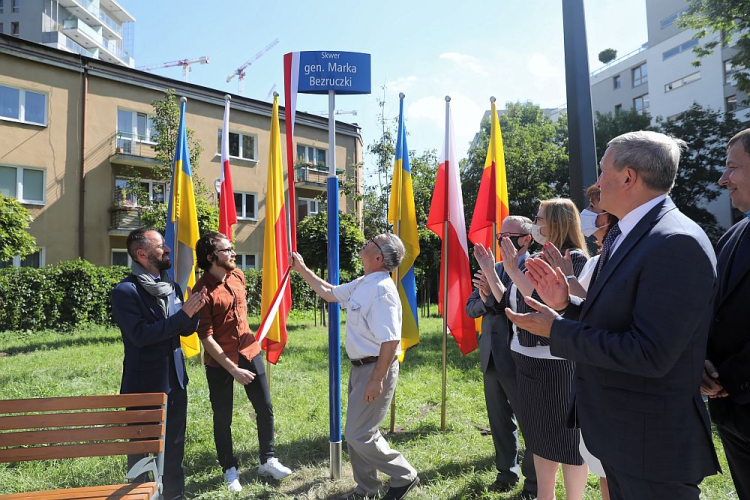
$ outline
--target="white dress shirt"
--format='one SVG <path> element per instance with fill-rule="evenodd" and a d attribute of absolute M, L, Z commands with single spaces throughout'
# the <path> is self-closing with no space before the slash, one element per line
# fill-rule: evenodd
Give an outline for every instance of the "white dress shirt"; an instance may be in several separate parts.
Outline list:
<path fill-rule="evenodd" d="M 343 308 L 347 309 L 345 346 L 348 357 L 353 360 L 379 355 L 381 343 L 401 339 L 402 323 L 402 307 L 395 284 L 388 272 L 381 271 L 368 274 L 346 284 L 333 287 L 332 292 Z M 400 341 L 396 353 L 401 353 Z"/>
<path fill-rule="evenodd" d="M 646 214 L 659 203 L 667 199 L 667 194 L 663 194 L 637 207 L 624 216 L 618 223 L 621 233 L 615 240 L 609 255 L 610 260 L 614 254 L 627 236 Z"/>

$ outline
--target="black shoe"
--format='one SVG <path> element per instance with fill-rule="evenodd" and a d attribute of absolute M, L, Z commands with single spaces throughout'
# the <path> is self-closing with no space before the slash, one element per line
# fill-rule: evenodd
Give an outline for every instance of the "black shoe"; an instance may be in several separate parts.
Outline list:
<path fill-rule="evenodd" d="M 418 475 L 412 482 L 407 485 L 401 487 L 397 487 L 391 486 L 382 500 L 400 500 L 406 497 L 409 491 L 410 491 L 420 483 Z"/>
<path fill-rule="evenodd" d="M 520 492 L 519 497 L 518 495 L 519 500 L 536 500 L 537 496 L 538 495 L 534 492 L 529 491 L 525 489 Z"/>
<path fill-rule="evenodd" d="M 341 500 L 374 500 L 379 497 L 380 493 L 368 494 L 361 494 L 353 490 L 352 492 L 341 497 L 338 498 Z"/>
<path fill-rule="evenodd" d="M 517 483 L 509 483 L 497 480 L 489 486 L 488 490 L 492 492 L 497 492 L 502 493 L 510 491 L 515 487 Z"/>

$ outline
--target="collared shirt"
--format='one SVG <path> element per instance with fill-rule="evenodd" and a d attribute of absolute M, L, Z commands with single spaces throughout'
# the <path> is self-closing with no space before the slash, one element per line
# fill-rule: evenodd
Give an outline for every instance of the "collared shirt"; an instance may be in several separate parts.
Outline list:
<path fill-rule="evenodd" d="M 226 354 L 236 365 L 239 361 L 240 353 L 249 361 L 260 352 L 260 347 L 250 329 L 247 317 L 246 294 L 244 273 L 238 269 L 234 269 L 223 281 L 218 279 L 209 272 L 205 272 L 199 281 L 195 284 L 194 293 L 199 293 L 204 286 L 207 290 L 207 303 L 200 311 L 200 321 L 197 332 L 202 340 L 211 335 Z M 210 366 L 217 367 L 222 366 L 206 352 L 205 357 L 205 363 Z"/>
<path fill-rule="evenodd" d="M 624 216 L 618 223 L 621 233 L 615 240 L 609 255 L 610 260 L 614 254 L 630 232 L 647 213 L 659 203 L 667 199 L 667 194 L 663 194 L 637 207 Z"/>
<path fill-rule="evenodd" d="M 348 357 L 354 360 L 379 355 L 381 343 L 401 339 L 402 321 L 402 308 L 396 287 L 390 275 L 386 271 L 374 272 L 343 285 L 335 286 L 332 292 L 343 308 L 347 309 L 345 346 Z M 401 353 L 401 347 L 399 342 L 396 354 Z"/>

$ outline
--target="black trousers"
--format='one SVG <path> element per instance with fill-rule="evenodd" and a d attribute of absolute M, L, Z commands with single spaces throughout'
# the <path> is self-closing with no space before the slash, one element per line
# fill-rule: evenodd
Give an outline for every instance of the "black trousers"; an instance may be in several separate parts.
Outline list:
<path fill-rule="evenodd" d="M 603 467 L 606 475 L 611 500 L 698 500 L 700 492 L 697 483 L 687 483 L 652 481 L 623 474 L 603 463 Z"/>
<path fill-rule="evenodd" d="M 184 495 L 185 480 L 183 466 L 187 410 L 188 402 L 186 389 L 181 388 L 175 379 L 167 399 L 167 420 L 165 440 L 164 470 L 163 481 L 163 500 L 175 500 L 182 499 Z M 145 455 L 128 455 L 127 462 L 129 470 Z M 135 482 L 142 482 L 147 479 L 142 475 Z"/>
<path fill-rule="evenodd" d="M 210 399 L 213 411 L 213 426 L 216 449 L 219 463 L 224 471 L 238 465 L 237 459 L 234 455 L 231 429 L 233 409 L 233 395 L 234 377 L 222 367 L 216 367 L 206 366 L 206 370 Z M 238 364 L 240 368 L 256 373 L 255 379 L 244 387 L 247 396 L 256 412 L 260 463 L 264 464 L 268 459 L 274 456 L 274 417 L 270 394 L 262 357 L 259 353 L 249 361 L 240 355 Z"/>
<path fill-rule="evenodd" d="M 728 397 L 708 400 L 711 414 L 722 442 L 736 491 L 740 500 L 750 500 L 750 404 L 738 405 Z"/>

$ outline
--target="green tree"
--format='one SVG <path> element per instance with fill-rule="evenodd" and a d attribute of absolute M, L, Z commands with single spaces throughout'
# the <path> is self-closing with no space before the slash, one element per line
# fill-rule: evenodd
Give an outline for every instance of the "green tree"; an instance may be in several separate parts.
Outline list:
<path fill-rule="evenodd" d="M 154 111 L 152 118 L 155 135 L 151 137 L 155 143 L 153 147 L 157 164 L 148 168 L 148 176 L 154 180 L 165 181 L 168 185 L 171 180 L 174 158 L 179 130 L 180 108 L 179 101 L 173 89 L 168 89 L 163 98 L 153 101 L 152 106 Z M 192 129 L 186 128 L 194 189 L 199 230 L 201 234 L 218 229 L 218 209 L 212 201 L 212 191 L 197 174 L 199 167 L 199 158 L 204 148 L 195 137 Z M 141 214 L 142 223 L 163 231 L 166 226 L 167 203 L 155 205 Z M 129 179 L 129 188 L 136 192 L 140 199 L 149 199 L 140 189 L 141 171 L 131 168 L 124 172 Z"/>
<path fill-rule="evenodd" d="M 599 53 L 598 56 L 599 61 L 606 64 L 617 58 L 617 51 L 611 48 L 607 48 Z"/>
<path fill-rule="evenodd" d="M 631 109 L 632 110 L 622 111 L 615 113 L 604 113 L 596 112 L 595 123 L 595 138 L 597 153 L 597 157 L 600 161 L 607 147 L 607 143 L 612 139 L 627 132 L 652 129 L 650 115 Z"/>
<path fill-rule="evenodd" d="M 555 196 L 567 196 L 568 190 L 568 156 L 566 134 L 561 134 L 562 126 L 557 126 L 547 117 L 539 106 L 529 102 L 523 103 L 507 103 L 505 112 L 500 118 L 508 185 L 509 201 L 511 214 L 533 217 L 540 201 Z M 469 229 L 484 167 L 490 136 L 490 120 L 484 120 L 481 126 L 479 137 L 470 149 L 467 160 L 463 162 L 461 170 L 465 217 Z"/>
<path fill-rule="evenodd" d="M 390 190 L 389 180 L 392 174 L 395 156 L 396 139 L 390 128 L 384 125 L 383 135 L 368 147 L 368 152 L 375 157 L 375 168 L 379 181 L 377 185 L 369 184 L 364 187 L 363 198 L 363 225 L 365 238 L 369 238 L 387 231 L 389 227 L 387 220 L 387 213 Z"/>
<path fill-rule="evenodd" d="M 726 141 L 741 128 L 733 113 L 724 113 L 705 108 L 694 102 L 693 106 L 673 121 L 657 118 L 658 129 L 664 133 L 685 140 L 688 148 L 682 155 L 674 187 L 670 195 L 678 208 L 702 227 L 712 241 L 717 242 L 724 230 L 718 223 L 715 216 L 707 210 L 706 205 L 720 196 L 720 188 L 717 183 L 722 173 L 721 168 L 726 162 Z"/>
<path fill-rule="evenodd" d="M 28 228 L 33 219 L 27 210 L 14 198 L 5 196 L 0 193 L 0 262 L 6 262 L 10 260 L 15 256 L 24 257 L 35 252 L 37 249 L 34 238 L 28 232 Z"/>
<path fill-rule="evenodd" d="M 693 50 L 698 57 L 702 58 L 710 54 L 718 47 L 730 46 L 734 41 L 737 51 L 730 59 L 732 65 L 735 70 L 736 88 L 750 95 L 750 74 L 744 70 L 750 69 L 750 3 L 746 0 L 689 0 L 688 10 L 678 19 L 681 27 L 695 29 L 697 33 L 694 38 L 703 39 L 709 34 L 717 35 L 713 40 L 697 46 Z M 693 64 L 699 67 L 700 59 Z"/>
<path fill-rule="evenodd" d="M 328 242 L 327 213 L 324 209 L 315 214 L 306 217 L 297 224 L 297 244 L 298 250 L 305 260 L 307 266 L 318 271 L 320 275 L 327 267 Z M 359 223 L 355 214 L 339 212 L 339 259 L 342 276 L 353 278 L 361 273 L 361 264 L 358 257 L 358 252 L 362 247 L 365 240 L 359 228 Z"/>

